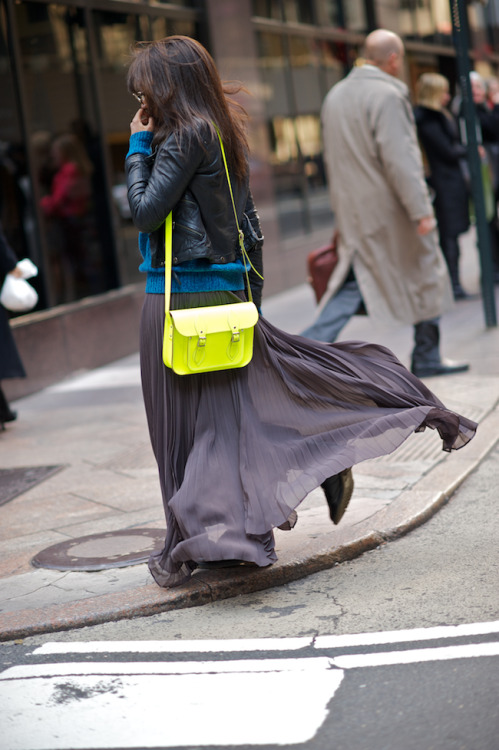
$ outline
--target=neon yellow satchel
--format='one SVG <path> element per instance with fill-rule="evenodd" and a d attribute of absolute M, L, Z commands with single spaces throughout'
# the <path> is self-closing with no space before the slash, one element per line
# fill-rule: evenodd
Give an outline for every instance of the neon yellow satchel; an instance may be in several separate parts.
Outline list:
<path fill-rule="evenodd" d="M 176 310 L 170 310 L 172 239 L 172 215 L 170 212 L 165 223 L 165 321 L 163 347 L 163 363 L 179 375 L 194 374 L 243 367 L 250 362 L 253 352 L 254 327 L 258 319 L 258 311 L 252 300 L 247 268 L 246 273 L 248 293 L 251 301 L 217 306 L 210 306 Z M 239 227 L 223 145 L 218 133 L 236 220 L 244 264 L 250 263 L 244 244 L 243 234 Z"/>

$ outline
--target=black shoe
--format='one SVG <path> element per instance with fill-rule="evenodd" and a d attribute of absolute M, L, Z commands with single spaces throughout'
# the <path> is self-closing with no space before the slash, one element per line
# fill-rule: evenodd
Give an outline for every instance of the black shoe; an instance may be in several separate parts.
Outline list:
<path fill-rule="evenodd" d="M 342 518 L 346 510 L 352 496 L 354 485 L 353 477 L 351 467 L 325 480 L 321 485 L 324 492 L 329 509 L 330 517 L 334 524 L 338 524 Z"/>
<path fill-rule="evenodd" d="M 9 409 L 5 414 L 1 415 L 1 421 L 5 423 L 15 421 L 17 418 L 17 412 L 14 412 Z"/>
<path fill-rule="evenodd" d="M 281 524 L 277 526 L 278 529 L 286 531 L 293 529 L 297 522 L 298 518 L 297 512 L 294 510 L 292 510 L 286 521 Z"/>
<path fill-rule="evenodd" d="M 459 300 L 468 299 L 470 295 L 464 290 L 460 284 L 458 284 L 453 287 L 453 292 L 454 300 L 458 301 Z"/>
<path fill-rule="evenodd" d="M 469 364 L 455 362 L 451 360 L 443 360 L 436 364 L 418 365 L 413 364 L 412 369 L 413 374 L 420 378 L 454 374 L 465 372 L 469 370 Z"/>
<path fill-rule="evenodd" d="M 202 570 L 223 569 L 228 568 L 245 566 L 246 567 L 257 567 L 256 563 L 251 562 L 242 560 L 234 559 L 226 559 L 228 560 L 205 561 L 197 562 L 197 567 Z"/>

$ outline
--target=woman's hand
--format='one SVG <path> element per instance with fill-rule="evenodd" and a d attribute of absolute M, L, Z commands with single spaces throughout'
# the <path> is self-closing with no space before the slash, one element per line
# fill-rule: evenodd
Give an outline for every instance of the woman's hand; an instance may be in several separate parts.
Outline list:
<path fill-rule="evenodd" d="M 16 266 L 13 270 L 9 272 L 9 275 L 11 275 L 14 277 L 18 278 L 22 278 L 23 276 L 22 271 Z"/>
<path fill-rule="evenodd" d="M 154 131 L 154 121 L 145 108 L 140 108 L 136 113 L 130 124 L 130 129 L 132 134 L 145 131 L 152 132 Z"/>

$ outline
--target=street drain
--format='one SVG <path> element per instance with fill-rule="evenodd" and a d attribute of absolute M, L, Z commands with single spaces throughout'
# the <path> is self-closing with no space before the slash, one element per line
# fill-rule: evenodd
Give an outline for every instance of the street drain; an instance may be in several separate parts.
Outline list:
<path fill-rule="evenodd" d="M 32 566 L 60 570 L 97 571 L 106 569 L 130 566 L 145 562 L 153 551 L 163 546 L 165 535 L 164 530 L 151 528 L 142 528 L 113 531 L 86 536 L 68 540 L 49 547 L 36 554 L 31 561 Z"/>

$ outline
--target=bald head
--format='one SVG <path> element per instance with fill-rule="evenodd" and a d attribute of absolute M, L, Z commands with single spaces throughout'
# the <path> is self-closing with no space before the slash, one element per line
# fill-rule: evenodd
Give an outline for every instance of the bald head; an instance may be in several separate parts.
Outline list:
<path fill-rule="evenodd" d="M 404 47 L 401 38 L 395 33 L 385 29 L 377 29 L 367 36 L 365 42 L 365 58 L 367 62 L 378 67 L 391 75 L 398 76 L 401 71 L 404 54 Z"/>

